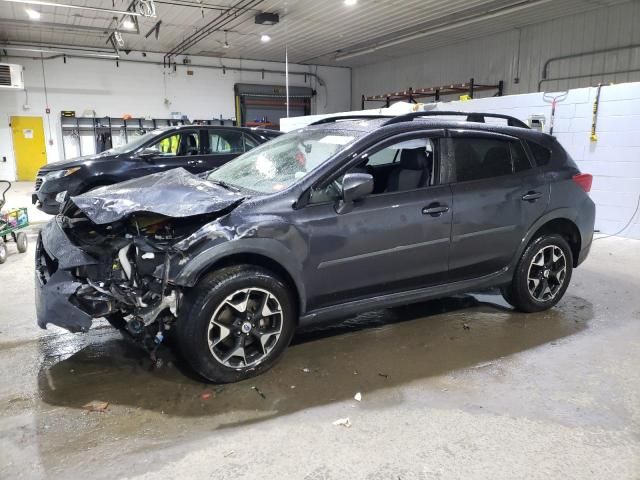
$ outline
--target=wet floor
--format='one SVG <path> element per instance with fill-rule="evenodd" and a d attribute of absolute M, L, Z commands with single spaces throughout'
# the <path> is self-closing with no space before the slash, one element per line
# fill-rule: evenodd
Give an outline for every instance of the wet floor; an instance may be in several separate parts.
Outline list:
<path fill-rule="evenodd" d="M 472 428 L 480 416 L 547 425 L 563 430 L 616 432 L 611 440 L 625 456 L 612 471 L 638 479 L 639 428 L 639 380 L 633 364 L 640 359 L 640 302 L 637 296 L 639 280 L 623 261 L 619 275 L 599 276 L 599 264 L 613 261 L 604 248 L 597 260 L 576 272 L 574 285 L 559 306 L 547 312 L 527 315 L 514 313 L 495 292 L 459 296 L 396 309 L 377 311 L 300 331 L 281 361 L 269 373 L 234 385 L 213 386 L 196 377 L 167 346 L 161 350 L 161 364 L 152 364 L 145 353 L 102 322 L 86 335 L 75 335 L 59 331 L 37 338 L 0 342 L 0 358 L 3 382 L 0 388 L 0 478 L 77 478 L 91 468 L 92 477 L 115 478 L 166 469 L 166 477 L 184 471 L 175 466 L 190 453 L 214 447 L 218 457 L 204 472 L 211 478 L 253 478 L 250 456 L 239 462 L 236 438 L 251 437 L 248 448 L 263 452 L 293 440 L 285 432 L 314 425 L 314 433 L 303 435 L 297 441 L 325 453 L 314 456 L 323 460 L 312 468 L 301 465 L 292 478 L 345 478 L 331 460 L 337 427 L 330 424 L 338 417 L 353 416 L 350 432 L 367 425 L 377 435 L 396 441 L 416 436 L 422 440 L 410 444 L 430 444 L 425 429 L 409 419 L 436 411 L 456 413 L 477 420 L 443 424 L 454 431 Z M 425 461 L 414 458 L 415 465 L 387 460 L 373 469 L 382 479 L 403 471 L 397 478 L 437 478 L 424 474 Z M 361 457 L 358 445 L 347 443 L 341 449 Z M 502 439 L 494 431 L 487 444 L 500 445 Z M 632 258 L 634 246 L 624 245 L 622 256 Z M 363 402 L 352 400 L 355 392 L 363 392 Z M 86 411 L 91 401 L 103 411 Z M 266 463 L 277 469 L 279 460 L 270 458 Z M 26 305 L 24 323 L 33 321 Z M 189 463 L 208 462 L 205 454 Z M 390 421 L 389 429 L 376 430 Z"/>

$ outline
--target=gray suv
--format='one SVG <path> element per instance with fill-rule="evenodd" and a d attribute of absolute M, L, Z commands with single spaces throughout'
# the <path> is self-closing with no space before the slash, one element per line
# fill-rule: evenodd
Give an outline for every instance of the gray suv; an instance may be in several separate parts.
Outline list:
<path fill-rule="evenodd" d="M 154 352 L 169 332 L 175 333 L 179 350 L 196 371 L 211 382 L 234 382 L 260 373 L 275 364 L 300 324 L 491 287 L 500 287 L 506 300 L 521 312 L 534 312 L 554 307 L 568 288 L 572 272 L 587 256 L 592 242 L 595 208 L 588 194 L 593 177 L 582 173 L 554 137 L 530 129 L 517 119 L 501 115 L 420 112 L 396 117 L 331 118 L 275 138 L 202 177 L 177 169 L 93 190 L 68 200 L 60 214 L 42 229 L 36 255 L 37 310 L 39 326 L 54 324 L 75 332 L 89 330 L 93 318 L 103 317 Z"/>

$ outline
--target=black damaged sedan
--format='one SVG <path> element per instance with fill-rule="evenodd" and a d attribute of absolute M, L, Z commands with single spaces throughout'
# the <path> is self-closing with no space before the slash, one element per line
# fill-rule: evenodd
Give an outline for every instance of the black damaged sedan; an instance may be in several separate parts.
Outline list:
<path fill-rule="evenodd" d="M 101 186 L 111 185 L 119 182 L 181 167 L 193 173 L 205 172 L 216 168 L 247 151 L 281 134 L 277 131 L 256 128 L 188 125 L 157 129 L 140 136 L 125 145 L 115 147 L 95 155 L 85 156 L 70 160 L 48 164 L 40 169 L 36 178 L 32 201 L 39 209 L 49 214 L 58 214 L 66 199 Z"/>
<path fill-rule="evenodd" d="M 591 246 L 596 208 L 588 195 L 592 176 L 581 173 L 555 138 L 529 129 L 517 119 L 498 115 L 471 114 L 463 121 L 440 117 L 444 114 L 421 112 L 390 118 L 330 119 L 284 135 L 255 148 L 201 179 L 181 168 L 101 188 L 70 198 L 59 215 L 42 229 L 36 254 L 37 317 L 42 329 L 51 323 L 75 332 L 87 332 L 94 318 L 103 318 L 153 351 L 171 330 L 183 355 L 199 374 L 214 382 L 234 382 L 259 373 L 271 367 L 288 345 L 299 324 L 381 308 L 386 308 L 479 289 L 500 288 L 506 300 L 522 313 L 552 308 L 568 289 L 573 269 L 584 261 Z M 490 116 L 506 125 L 483 123 Z"/>

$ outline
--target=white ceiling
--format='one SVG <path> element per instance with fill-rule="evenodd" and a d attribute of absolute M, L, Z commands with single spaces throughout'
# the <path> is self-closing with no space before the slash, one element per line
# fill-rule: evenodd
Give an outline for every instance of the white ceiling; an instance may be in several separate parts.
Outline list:
<path fill-rule="evenodd" d="M 475 38 L 591 9 L 628 1 L 619 0 L 359 0 L 355 6 L 347 7 L 342 0 L 156 0 L 157 18 L 139 17 L 140 33 L 121 30 L 127 50 L 167 53 L 191 35 L 220 17 L 230 20 L 227 25 L 212 33 L 182 53 L 248 59 L 283 61 L 285 44 L 289 46 L 289 61 L 297 63 L 355 66 Z M 17 3 L 0 0 L 0 43 L 70 46 L 110 50 L 108 29 L 114 27 L 113 13 Z M 109 9 L 126 10 L 131 0 L 51 0 L 60 3 Z M 253 16 L 260 11 L 280 13 L 280 23 L 274 26 L 255 25 Z M 418 33 L 418 38 L 385 48 L 384 43 Z M 25 8 L 31 8 L 42 13 L 39 21 L 29 20 Z M 145 36 L 158 20 L 162 21 L 157 41 L 153 35 Z M 255 4 L 254 8 L 245 11 L 237 9 L 228 17 L 228 8 L 248 4 Z M 335 58 L 363 50 L 369 53 L 339 61 Z M 269 43 L 261 43 L 259 36 L 265 33 L 273 37 Z M 230 48 L 223 48 L 225 37 L 224 29 L 229 29 L 227 37 Z"/>

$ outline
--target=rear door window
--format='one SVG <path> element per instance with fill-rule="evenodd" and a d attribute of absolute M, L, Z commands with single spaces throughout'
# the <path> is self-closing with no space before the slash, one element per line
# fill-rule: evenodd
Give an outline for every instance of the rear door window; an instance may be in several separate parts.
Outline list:
<path fill-rule="evenodd" d="M 451 145 L 454 161 L 453 176 L 456 182 L 461 182 L 493 178 L 520 172 L 531 168 L 531 164 L 520 141 L 513 141 L 491 138 L 453 137 Z"/>
<path fill-rule="evenodd" d="M 244 144 L 243 135 L 240 131 L 224 130 L 208 130 L 209 140 L 206 154 L 239 154 L 244 152 Z"/>
<path fill-rule="evenodd" d="M 531 141 L 527 141 L 528 146 L 532 153 L 537 166 L 543 166 L 547 165 L 550 161 L 551 157 L 551 151 L 547 148 L 543 146 Z"/>

